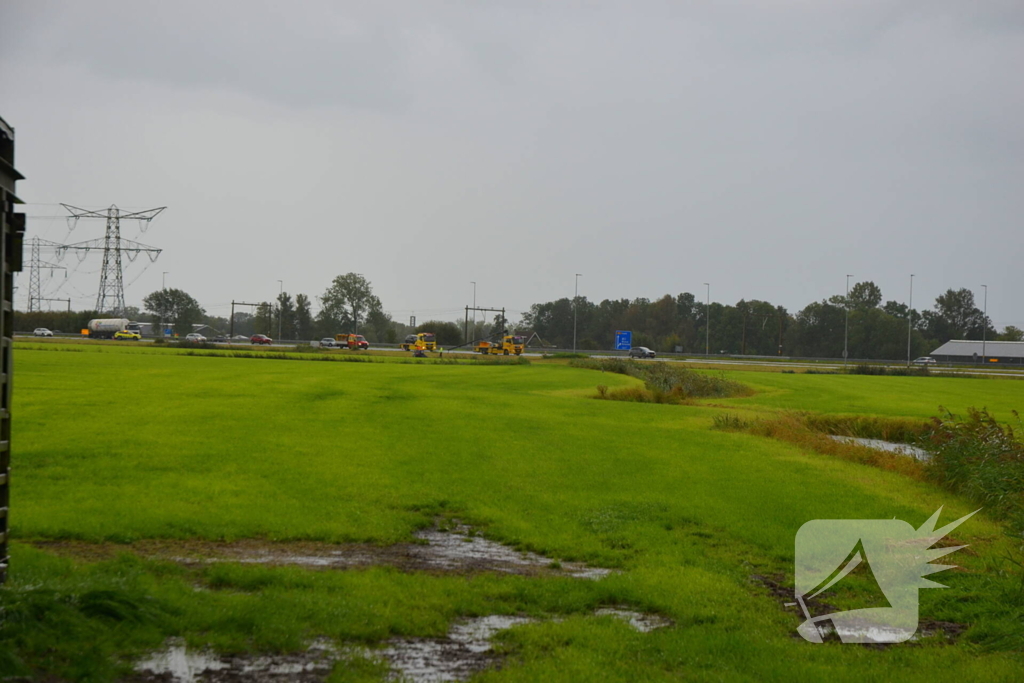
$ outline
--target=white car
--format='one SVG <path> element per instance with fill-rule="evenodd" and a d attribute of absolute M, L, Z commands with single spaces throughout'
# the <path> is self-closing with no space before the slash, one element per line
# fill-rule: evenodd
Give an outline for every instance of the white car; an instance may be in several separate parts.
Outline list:
<path fill-rule="evenodd" d="M 34 336 L 49 337 L 53 337 L 53 332 L 46 328 L 36 328 L 33 333 Z"/>
<path fill-rule="evenodd" d="M 195 343 L 203 343 L 207 341 L 206 337 L 198 333 L 190 333 L 185 336 L 185 341 Z"/>
<path fill-rule="evenodd" d="M 320 340 L 319 345 L 322 348 L 334 348 L 338 345 L 334 338 L 327 337 Z"/>
<path fill-rule="evenodd" d="M 934 358 L 927 356 L 923 357 L 920 357 L 911 362 L 916 365 L 924 365 L 937 364 L 937 362 Z"/>

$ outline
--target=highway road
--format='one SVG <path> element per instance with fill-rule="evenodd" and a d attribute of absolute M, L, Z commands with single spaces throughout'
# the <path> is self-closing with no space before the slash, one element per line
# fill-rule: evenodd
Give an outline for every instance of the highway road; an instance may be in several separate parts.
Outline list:
<path fill-rule="evenodd" d="M 844 367 L 842 362 L 786 360 L 745 359 L 732 357 L 726 358 L 682 358 L 670 356 L 663 356 L 653 360 L 659 362 L 682 363 L 703 366 L 721 366 L 723 370 L 732 367 L 757 367 L 775 370 L 792 369 L 810 369 L 830 371 L 841 371 Z M 1024 367 L 977 368 L 969 366 L 929 365 L 929 369 L 937 373 L 949 373 L 961 375 L 1024 378 Z M 251 345 L 245 340 L 240 339 L 233 342 L 232 346 L 250 347 L 254 349 L 292 348 L 309 342 L 275 342 L 271 345 Z M 880 366 L 903 367 L 902 363 L 878 361 L 853 360 L 849 365 L 864 364 Z M 538 358 L 555 353 L 569 351 L 560 349 L 543 352 L 527 352 L 522 355 L 529 358 Z M 590 357 L 599 359 L 624 358 L 626 354 L 591 353 Z M 375 345 L 370 347 L 369 351 L 397 351 L 397 345 Z M 467 347 L 444 351 L 450 353 L 471 356 L 477 355 Z M 46 339 L 28 334 L 15 334 L 16 338 L 24 341 Z M 55 338 L 79 339 L 78 335 L 59 335 Z M 145 337 L 140 343 L 153 343 L 154 339 Z"/>

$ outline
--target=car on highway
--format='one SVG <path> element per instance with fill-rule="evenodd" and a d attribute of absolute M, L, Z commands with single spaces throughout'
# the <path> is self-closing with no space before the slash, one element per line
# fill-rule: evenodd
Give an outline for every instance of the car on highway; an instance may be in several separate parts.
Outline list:
<path fill-rule="evenodd" d="M 142 336 L 135 332 L 127 330 L 120 330 L 122 331 L 115 332 L 113 336 L 114 340 L 128 340 L 139 341 Z"/>
<path fill-rule="evenodd" d="M 195 343 L 203 343 L 207 341 L 206 337 L 198 333 L 190 333 L 185 336 L 185 341 Z"/>
<path fill-rule="evenodd" d="M 656 353 L 647 347 L 639 346 L 630 350 L 629 355 L 630 358 L 656 358 Z"/>
<path fill-rule="evenodd" d="M 262 334 L 257 334 L 250 337 L 250 343 L 253 344 L 271 345 L 273 342 L 273 340 L 267 336 Z"/>
<path fill-rule="evenodd" d="M 36 328 L 33 332 L 33 336 L 48 337 L 53 337 L 53 332 L 46 328 Z"/>
<path fill-rule="evenodd" d="M 325 337 L 320 340 L 319 345 L 322 348 L 336 348 L 338 345 L 334 339 L 329 337 Z"/>
<path fill-rule="evenodd" d="M 912 364 L 919 365 L 926 365 L 937 364 L 937 361 L 933 358 L 929 356 L 921 357 L 914 360 Z"/>

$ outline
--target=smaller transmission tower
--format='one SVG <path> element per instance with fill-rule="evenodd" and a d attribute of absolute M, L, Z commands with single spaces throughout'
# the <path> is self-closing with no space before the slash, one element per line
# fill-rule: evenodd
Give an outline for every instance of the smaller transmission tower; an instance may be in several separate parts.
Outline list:
<path fill-rule="evenodd" d="M 39 302 L 43 300 L 40 271 L 45 268 L 52 270 L 66 270 L 65 267 L 42 260 L 40 255 L 43 248 L 54 249 L 64 245 L 35 237 L 30 240 L 31 257 L 29 263 L 29 285 L 28 308 L 29 312 L 40 310 Z"/>
<path fill-rule="evenodd" d="M 141 253 L 146 253 L 151 262 L 155 262 L 162 250 L 129 240 L 122 239 L 120 233 L 120 220 L 125 219 L 139 220 L 141 224 L 147 224 L 167 207 L 161 207 L 130 213 L 122 213 L 116 205 L 112 205 L 105 212 L 82 209 L 65 204 L 61 204 L 68 210 L 71 218 L 100 218 L 106 220 L 106 230 L 104 238 L 86 241 L 68 245 L 62 245 L 57 251 L 58 259 L 62 258 L 66 251 L 73 250 L 82 254 L 81 259 L 91 250 L 103 249 L 103 263 L 96 305 L 97 312 L 122 313 L 125 307 L 122 262 L 122 252 L 132 261 Z"/>

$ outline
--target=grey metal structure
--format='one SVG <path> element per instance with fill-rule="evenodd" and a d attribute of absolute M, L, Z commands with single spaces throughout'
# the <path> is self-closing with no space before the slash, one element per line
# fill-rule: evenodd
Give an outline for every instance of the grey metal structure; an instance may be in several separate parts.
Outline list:
<path fill-rule="evenodd" d="M 53 249 L 64 245 L 35 237 L 29 240 L 30 247 L 28 312 L 41 310 L 39 302 L 47 299 L 42 296 L 42 287 L 40 271 L 44 269 L 57 270 L 68 270 L 63 266 L 41 260 L 41 252 L 42 248 Z"/>
<path fill-rule="evenodd" d="M 122 253 L 126 254 L 129 260 L 133 261 L 141 253 L 146 253 L 150 260 L 155 262 L 162 250 L 129 240 L 120 238 L 120 223 L 122 219 L 138 220 L 143 224 L 147 224 L 167 207 L 162 207 L 129 213 L 122 213 L 116 205 L 112 205 L 105 212 L 83 209 L 62 203 L 71 218 L 101 218 L 106 220 L 106 231 L 103 239 L 90 240 L 69 245 L 61 245 L 57 250 L 58 260 L 68 251 L 77 251 L 86 254 L 92 250 L 103 249 L 103 263 L 96 305 L 97 312 L 120 315 L 125 309 L 122 262 Z"/>
<path fill-rule="evenodd" d="M 12 372 L 13 368 L 13 275 L 22 269 L 22 255 L 25 226 L 25 214 L 14 211 L 15 205 L 22 203 L 15 194 L 15 184 L 24 177 L 14 167 L 15 134 L 13 129 L 0 117 L 0 231 L 3 235 L 0 282 L 0 583 L 5 582 L 9 564 L 8 545 L 10 486 Z"/>
<path fill-rule="evenodd" d="M 1003 365 L 1024 365 L 1024 342 L 968 340 L 950 340 L 929 354 L 938 361 L 943 362 L 982 363 L 990 366 Z"/>

